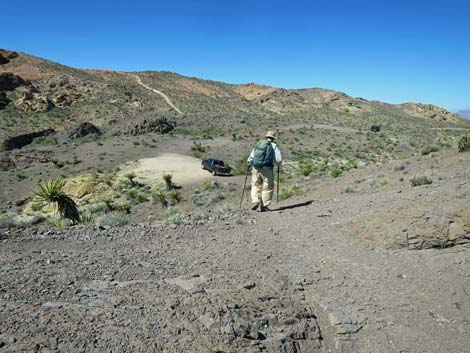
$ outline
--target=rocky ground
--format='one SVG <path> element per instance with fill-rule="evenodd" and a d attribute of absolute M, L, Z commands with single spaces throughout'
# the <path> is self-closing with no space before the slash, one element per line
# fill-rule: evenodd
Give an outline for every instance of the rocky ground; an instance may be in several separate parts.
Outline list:
<path fill-rule="evenodd" d="M 407 164 L 397 161 L 389 165 L 349 173 L 339 178 L 314 183 L 302 197 L 285 200 L 269 213 L 243 211 L 235 212 L 218 221 L 204 221 L 176 226 L 157 222 L 119 227 L 82 226 L 65 229 L 2 229 L 0 252 L 0 352 L 59 352 L 427 352 L 468 352 L 470 341 L 470 254 L 469 219 L 465 210 L 468 200 L 468 155 L 448 151 Z M 412 187 L 408 179 L 422 170 L 429 171 L 433 184 Z M 379 177 L 388 179 L 387 183 L 376 181 Z"/>

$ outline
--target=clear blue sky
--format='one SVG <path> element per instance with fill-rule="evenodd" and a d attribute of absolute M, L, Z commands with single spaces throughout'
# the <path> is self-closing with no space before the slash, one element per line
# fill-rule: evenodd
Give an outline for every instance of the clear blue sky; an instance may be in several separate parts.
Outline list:
<path fill-rule="evenodd" d="M 451 110 L 470 108 L 470 1 L 443 1 L 364 0 L 346 1 L 275 1 L 190 1 L 182 0 L 152 1 L 108 0 L 58 1 L 14 0 L 2 3 L 2 32 L 0 47 L 22 51 L 75 67 L 109 69 L 129 71 L 152 70 L 167 70 L 187 75 L 233 83 L 254 82 L 288 88 L 322 87 L 342 91 L 350 95 L 394 103 L 409 101 L 437 104 Z"/>

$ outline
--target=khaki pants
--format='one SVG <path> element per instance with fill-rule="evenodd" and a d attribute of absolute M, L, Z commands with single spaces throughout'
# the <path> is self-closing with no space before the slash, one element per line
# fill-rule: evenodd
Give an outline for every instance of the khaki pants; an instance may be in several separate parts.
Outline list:
<path fill-rule="evenodd" d="M 252 174 L 251 197 L 253 206 L 262 202 L 262 206 L 269 206 L 272 200 L 273 195 L 274 183 L 274 176 L 273 167 L 268 167 L 256 168 L 252 167 Z"/>

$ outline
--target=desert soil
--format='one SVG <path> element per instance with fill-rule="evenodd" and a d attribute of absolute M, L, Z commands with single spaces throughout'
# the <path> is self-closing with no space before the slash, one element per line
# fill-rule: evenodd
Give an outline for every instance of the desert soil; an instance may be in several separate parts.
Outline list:
<path fill-rule="evenodd" d="M 157 222 L 119 227 L 80 226 L 67 229 L 31 229 L 2 230 L 0 252 L 0 349 L 4 352 L 28 351 L 33 352 L 287 352 L 467 352 L 470 345 L 470 250 L 468 242 L 454 247 L 413 250 L 405 246 L 412 227 L 405 216 L 418 215 L 450 205 L 449 214 L 468 203 L 468 156 L 454 153 L 426 156 L 417 167 L 410 163 L 404 171 L 397 163 L 353 172 L 336 179 L 317 183 L 301 197 L 284 200 L 270 213 L 235 211 L 216 221 L 204 221 L 176 226 Z M 413 188 L 398 178 L 401 174 L 407 178 L 421 168 L 431 168 L 435 183 Z M 381 188 L 371 182 L 380 173 L 385 173 L 391 181 Z M 340 192 L 350 185 L 356 188 L 356 192 Z M 388 238 L 392 227 L 399 238 Z"/>
<path fill-rule="evenodd" d="M 124 166 L 122 168 L 119 174 L 123 176 L 131 172 L 135 173 L 137 177 L 136 180 L 142 181 L 146 183 L 161 183 L 164 174 L 171 174 L 173 182 L 174 182 L 178 185 L 186 185 L 193 184 L 208 177 L 209 173 L 201 168 L 201 160 L 193 157 L 171 153 L 165 153 L 156 157 L 143 159 L 128 163 Z"/>

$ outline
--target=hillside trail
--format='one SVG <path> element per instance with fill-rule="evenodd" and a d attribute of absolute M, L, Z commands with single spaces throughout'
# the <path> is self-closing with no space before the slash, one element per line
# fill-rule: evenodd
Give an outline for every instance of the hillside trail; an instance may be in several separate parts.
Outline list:
<path fill-rule="evenodd" d="M 182 111 L 175 106 L 166 94 L 143 83 L 140 77 L 134 74 L 128 74 L 134 77 L 137 80 L 138 84 L 151 91 L 158 94 L 159 95 L 165 100 L 168 105 L 178 113 L 183 115 Z"/>

